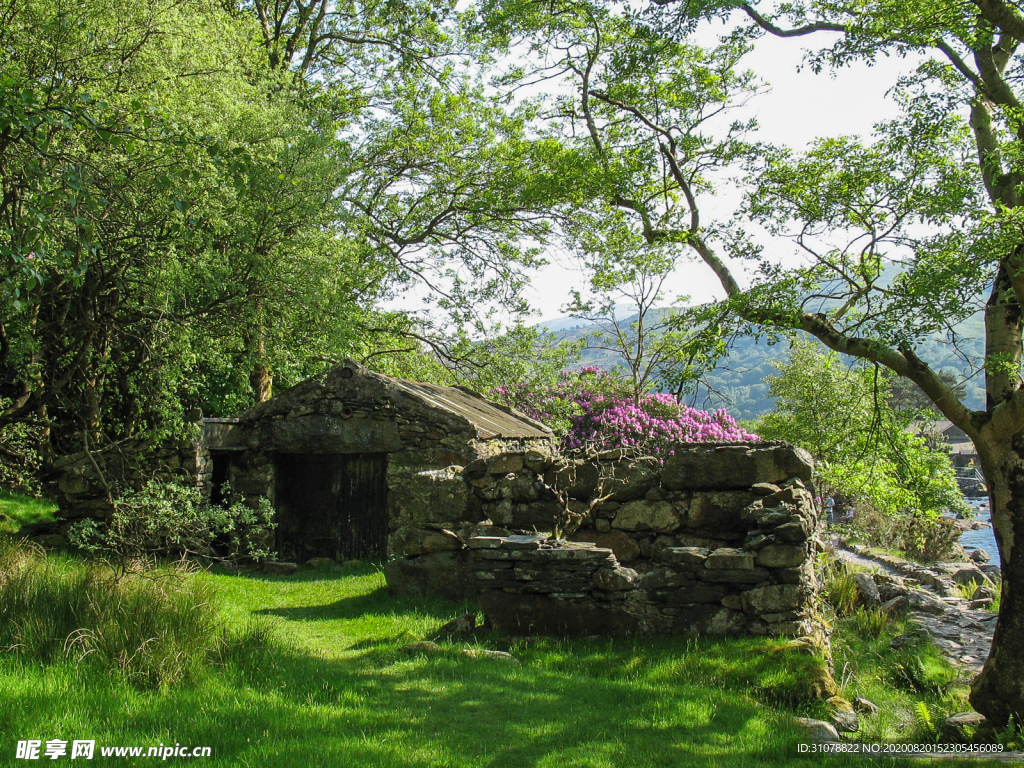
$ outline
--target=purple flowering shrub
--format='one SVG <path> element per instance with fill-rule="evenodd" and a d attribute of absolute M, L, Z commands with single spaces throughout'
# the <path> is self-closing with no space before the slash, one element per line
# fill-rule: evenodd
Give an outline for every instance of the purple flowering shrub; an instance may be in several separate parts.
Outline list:
<path fill-rule="evenodd" d="M 760 439 L 743 429 L 723 410 L 701 411 L 680 403 L 670 394 L 643 394 L 636 401 L 620 379 L 595 367 L 584 367 L 577 371 L 563 371 L 555 384 L 546 386 L 508 385 L 491 390 L 490 396 L 551 427 L 559 438 L 563 449 L 570 450 L 586 447 L 599 450 L 626 447 L 657 455 L 667 452 L 668 446 L 678 442 L 708 442 L 749 441 Z"/>

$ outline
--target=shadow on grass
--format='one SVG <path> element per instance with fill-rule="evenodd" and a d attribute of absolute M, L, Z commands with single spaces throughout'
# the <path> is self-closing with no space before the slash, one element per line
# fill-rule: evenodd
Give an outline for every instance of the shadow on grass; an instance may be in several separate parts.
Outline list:
<path fill-rule="evenodd" d="M 31 686 L 5 697 L 0 709 L 9 733 L 40 734 L 49 738 L 96 738 L 99 744 L 177 743 L 212 746 L 213 754 L 203 765 L 318 766 L 344 765 L 389 768 L 514 768 L 572 766 L 595 768 L 676 768 L 680 766 L 789 766 L 797 762 L 799 737 L 784 714 L 773 711 L 742 694 L 742 680 L 762 673 L 770 661 L 755 653 L 730 675 L 714 677 L 715 664 L 700 665 L 716 654 L 715 644 L 703 643 L 673 650 L 670 642 L 609 641 L 591 652 L 584 642 L 552 642 L 518 664 L 466 657 L 455 646 L 438 655 L 412 657 L 396 646 L 349 660 L 325 660 L 285 651 L 260 669 L 233 668 L 200 686 L 161 694 L 135 694 L 126 704 L 116 700 L 118 693 L 106 680 L 83 688 L 75 707 L 93 712 L 93 729 L 87 735 L 67 733 L 47 724 L 66 703 L 58 686 Z M 863 759 L 864 765 L 908 765 L 912 762 Z M 832 756 L 817 757 L 810 762 L 834 763 Z"/>
<path fill-rule="evenodd" d="M 454 650 L 441 656 L 411 657 L 396 649 L 393 663 L 383 665 L 380 658 L 328 661 L 283 653 L 269 669 L 230 672 L 234 684 L 221 691 L 200 688 L 147 696 L 145 706 L 114 707 L 104 695 L 103 685 L 83 691 L 80 706 L 100 709 L 99 731 L 85 736 L 48 731 L 48 738 L 95 738 L 102 743 L 176 743 L 213 746 L 213 765 L 319 766 L 340 765 L 405 767 L 420 766 L 644 766 L 773 764 L 772 754 L 788 747 L 791 736 L 757 705 L 720 690 L 705 690 L 684 682 L 578 677 L 564 670 L 527 663 L 516 665 L 488 659 L 471 659 Z M 36 690 L 9 697 L 3 707 L 15 731 L 35 734 L 47 723 L 44 713 L 59 711 L 60 694 Z"/>
<path fill-rule="evenodd" d="M 225 568 L 219 565 L 210 566 L 210 573 L 221 577 L 236 578 L 243 578 L 255 581 L 275 583 L 293 582 L 297 583 L 320 582 L 328 582 L 358 576 L 369 576 L 381 573 L 383 569 L 383 563 L 360 563 L 356 565 L 344 565 L 340 567 L 309 569 L 311 568 L 301 568 L 293 574 L 269 574 L 259 571 L 257 566 L 247 566 L 237 570 Z"/>
<path fill-rule="evenodd" d="M 543 639 L 513 647 L 521 663 L 466 656 L 458 644 L 442 644 L 442 652 L 420 656 L 404 650 L 405 637 L 397 636 L 359 642 L 363 653 L 344 659 L 326 659 L 279 647 L 259 663 L 234 665 L 194 685 L 156 694 L 133 691 L 105 678 L 58 682 L 38 668 L 27 670 L 15 687 L 9 677 L 0 677 L 0 721 L 11 738 L 95 738 L 98 745 L 178 743 L 211 746 L 214 754 L 203 765 L 293 767 L 346 765 L 388 768 L 514 768 L 568 766 L 592 768 L 663 768 L 682 766 L 786 766 L 805 762 L 795 749 L 801 739 L 790 723 L 791 711 L 773 710 L 750 696 L 781 663 L 773 645 L 762 640 L 607 639 L 596 644 L 581 640 Z M 911 761 L 862 759 L 864 765 L 910 765 Z M 834 764 L 834 756 L 814 756 L 808 762 Z M 497 637 L 480 638 L 493 647 Z"/>
<path fill-rule="evenodd" d="M 275 616 L 292 621 L 350 620 L 368 616 L 401 616 L 413 613 L 439 621 L 439 627 L 456 616 L 477 610 L 475 603 L 464 601 L 452 601 L 436 598 L 393 595 L 387 587 L 379 587 L 371 592 L 349 596 L 326 604 L 272 608 L 253 611 L 255 615 Z"/>

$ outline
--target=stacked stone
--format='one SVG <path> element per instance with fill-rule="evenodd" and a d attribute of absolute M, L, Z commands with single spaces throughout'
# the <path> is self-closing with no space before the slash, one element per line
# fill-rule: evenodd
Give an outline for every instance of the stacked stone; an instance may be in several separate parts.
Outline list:
<path fill-rule="evenodd" d="M 176 481 L 208 489 L 211 478 L 211 466 L 208 452 L 199 440 L 169 440 L 155 445 L 143 438 L 132 438 L 98 449 L 64 456 L 55 461 L 47 476 L 47 496 L 58 504 L 62 519 L 69 523 L 85 517 L 103 519 L 113 512 L 111 499 L 133 490 L 141 490 L 150 479 L 159 482 Z"/>
<path fill-rule="evenodd" d="M 811 462 L 805 453 L 789 446 L 756 444 L 683 447 L 661 467 L 654 460 L 614 458 L 611 473 L 598 462 L 571 464 L 571 472 L 548 467 L 547 493 L 577 494 L 575 501 L 590 518 L 574 539 L 592 543 L 588 548 L 567 542 L 564 556 L 577 566 L 573 574 L 552 548 L 538 545 L 539 539 L 482 538 L 470 541 L 474 572 L 486 612 L 494 625 L 522 629 L 525 621 L 511 615 L 517 610 L 534 612 L 533 627 L 538 631 L 564 631 L 569 624 L 588 634 L 615 631 L 685 634 L 771 634 L 797 636 L 809 633 L 817 586 L 814 571 L 816 511 L 805 482 L 810 480 Z M 497 496 L 483 507 L 514 501 L 514 491 L 526 478 L 522 471 L 478 482 L 477 487 Z M 560 606 L 539 605 L 541 595 Z"/>
<path fill-rule="evenodd" d="M 515 535 L 506 537 L 475 537 L 468 544 L 473 551 L 474 575 L 490 589 L 499 589 L 506 592 L 544 594 L 556 599 L 574 600 L 588 597 L 595 586 L 598 571 L 614 572 L 619 565 L 610 549 L 592 547 L 582 543 L 564 542 L 559 545 L 548 543 L 544 535 Z"/>

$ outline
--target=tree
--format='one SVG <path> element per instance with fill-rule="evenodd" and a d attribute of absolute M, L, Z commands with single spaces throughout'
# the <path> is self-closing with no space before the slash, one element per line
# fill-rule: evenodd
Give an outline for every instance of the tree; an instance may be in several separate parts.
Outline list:
<path fill-rule="evenodd" d="M 936 415 L 938 411 L 935 405 L 919 387 L 910 380 L 901 377 L 894 379 L 890 382 L 888 404 L 895 410 L 900 411 L 929 412 Z M 962 400 L 966 397 L 966 387 L 958 382 L 955 375 L 945 371 L 940 371 L 939 375 L 947 385 L 954 389 L 958 398 Z"/>
<path fill-rule="evenodd" d="M 508 116 L 450 61 L 465 48 L 454 11 L 429 4 L 323 3 L 225 5 L 196 0 L 160 6 L 129 0 L 92 0 L 66 7 L 39 0 L 14 0 L 4 6 L 0 34 L 0 406 L 0 455 L 20 461 L 26 438 L 37 439 L 46 459 L 140 432 L 161 437 L 176 430 L 186 407 L 227 416 L 271 395 L 275 378 L 287 385 L 319 371 L 330 359 L 365 358 L 433 334 L 426 324 L 375 307 L 416 279 L 431 284 L 463 322 L 480 296 L 515 304 L 522 266 L 537 260 L 532 236 L 543 237 L 547 223 L 527 213 L 530 191 L 513 178 L 529 161 L 521 116 Z M 509 180 L 490 194 L 486 181 L 503 176 Z"/>
<path fill-rule="evenodd" d="M 779 375 L 769 377 L 770 394 L 776 401 L 775 409 L 761 417 L 752 428 L 765 439 L 783 440 L 807 448 L 818 461 L 821 478 L 827 489 L 868 505 L 888 517 L 905 516 L 933 521 L 948 513 L 969 513 L 946 453 L 928 446 L 925 439 L 910 432 L 914 412 L 896 412 L 888 406 L 891 381 L 883 369 L 862 365 L 846 367 L 835 352 L 824 354 L 807 340 L 794 342 L 788 362 L 773 364 Z"/>
<path fill-rule="evenodd" d="M 678 251 L 648 246 L 626 227 L 590 228 L 578 219 L 574 224 L 574 236 L 583 251 L 590 276 L 590 295 L 586 300 L 579 290 L 572 291 L 572 301 L 566 309 L 569 314 L 586 322 L 595 328 L 586 339 L 586 347 L 610 354 L 615 364 L 624 363 L 635 403 L 656 384 L 677 380 L 676 369 L 686 347 L 686 337 L 675 329 L 680 310 L 674 306 L 676 299 L 665 293 L 665 282 L 677 265 Z"/>
<path fill-rule="evenodd" d="M 196 252 L 180 233 L 190 225 L 187 213 L 197 198 L 214 197 L 235 177 L 242 162 L 225 132 L 211 130 L 213 118 L 223 127 L 242 111 L 255 90 L 243 76 L 249 64 L 246 28 L 204 3 L 158 7 L 132 2 L 88 2 L 66 7 L 26 0 L 5 5 L 2 29 L 3 72 L 0 91 L 3 241 L 0 245 L 5 289 L 0 301 L 0 382 L 10 405 L 0 416 L 0 426 L 26 424 L 41 427 L 45 452 L 65 452 L 97 438 L 109 427 L 114 434 L 140 430 L 163 419 L 182 338 L 175 296 Z M 191 305 L 189 313 L 207 311 L 214 303 Z M 150 98 L 159 85 L 161 101 Z"/>
<path fill-rule="evenodd" d="M 992 498 L 993 522 L 1003 564 L 1003 596 L 991 655 L 972 687 L 971 703 L 997 725 L 1024 718 L 1024 426 L 1024 392 L 1020 372 L 1024 326 L 1024 238 L 1020 224 L 1024 122 L 1019 77 L 1024 11 L 1002 0 L 962 2 L 807 2 L 764 11 L 746 3 L 697 4 L 658 0 L 643 14 L 583 0 L 534 5 L 512 2 L 487 6 L 504 42 L 520 35 L 555 63 L 544 74 L 561 79 L 572 92 L 555 100 L 547 114 L 578 158 L 573 198 L 561 201 L 561 207 L 625 213 L 649 243 L 671 243 L 694 254 L 718 277 L 731 312 L 753 327 L 804 331 L 830 349 L 883 366 L 918 385 L 944 416 L 963 429 L 977 446 Z M 839 65 L 854 59 L 915 52 L 925 60 L 897 85 L 905 115 L 880 127 L 872 144 L 848 138 L 823 139 L 802 155 L 743 144 L 738 123 L 712 133 L 706 123 L 750 95 L 751 80 L 736 67 L 757 31 L 788 37 L 827 31 L 839 35 L 832 45 L 810 58 L 813 66 Z M 984 308 L 986 407 L 971 411 L 921 354 L 922 340 L 939 331 L 956 332 L 956 323 Z M 710 221 L 702 207 L 717 171 L 731 166 L 733 175 L 718 174 L 719 183 L 735 183 L 739 163 L 749 168 L 747 201 L 738 224 Z M 702 18 L 727 15 L 738 9 L 754 22 L 709 52 L 684 40 Z M 746 220 L 763 225 L 772 248 L 755 241 Z M 789 236 L 796 247 L 782 255 Z"/>

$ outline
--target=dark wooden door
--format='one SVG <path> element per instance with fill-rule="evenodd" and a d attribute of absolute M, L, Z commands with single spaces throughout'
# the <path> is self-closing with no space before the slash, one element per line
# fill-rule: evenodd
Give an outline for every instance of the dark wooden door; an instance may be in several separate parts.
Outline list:
<path fill-rule="evenodd" d="M 330 557 L 339 561 L 353 559 L 381 560 L 385 557 L 388 529 L 386 483 L 386 454 L 278 454 L 276 465 L 276 493 L 277 541 L 279 554 L 284 558 L 303 561 L 312 557 Z"/>

